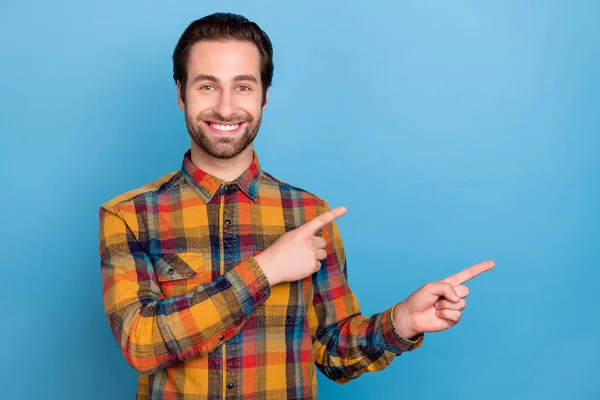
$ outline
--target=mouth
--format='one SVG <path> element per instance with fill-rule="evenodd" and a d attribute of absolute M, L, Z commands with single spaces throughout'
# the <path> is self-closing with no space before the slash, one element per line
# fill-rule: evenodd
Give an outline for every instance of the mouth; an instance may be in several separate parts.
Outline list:
<path fill-rule="evenodd" d="M 203 121 L 204 123 L 209 129 L 213 134 L 220 135 L 234 135 L 240 132 L 245 122 L 229 123 L 225 124 L 211 121 Z"/>

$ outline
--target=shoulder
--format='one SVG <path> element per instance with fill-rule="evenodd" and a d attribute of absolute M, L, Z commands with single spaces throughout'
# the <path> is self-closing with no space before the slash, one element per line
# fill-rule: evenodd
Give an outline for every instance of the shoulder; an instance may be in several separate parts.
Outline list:
<path fill-rule="evenodd" d="M 145 184 L 135 189 L 133 189 L 118 195 L 101 205 L 100 209 L 106 209 L 112 211 L 116 210 L 122 203 L 133 202 L 140 200 L 144 201 L 150 197 L 155 197 L 161 194 L 178 187 L 183 178 L 180 169 L 169 173 L 159 178 Z"/>
<path fill-rule="evenodd" d="M 292 199 L 301 199 L 304 201 L 311 200 L 316 207 L 329 208 L 326 200 L 311 192 L 302 188 L 292 185 L 276 177 L 265 171 L 261 171 L 261 185 L 268 188 L 278 189 L 282 196 L 286 196 Z"/>

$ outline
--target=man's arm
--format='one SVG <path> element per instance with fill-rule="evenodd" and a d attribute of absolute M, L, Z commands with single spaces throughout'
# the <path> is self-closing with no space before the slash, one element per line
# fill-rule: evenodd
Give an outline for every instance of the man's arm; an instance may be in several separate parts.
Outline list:
<path fill-rule="evenodd" d="M 312 304 L 308 311 L 311 324 L 315 363 L 324 375 L 338 383 L 345 383 L 367 372 L 381 371 L 389 365 L 394 357 L 405 351 L 413 350 L 421 345 L 423 338 L 422 333 L 411 340 L 400 337 L 395 330 L 393 320 L 395 306 L 383 312 L 370 317 L 362 316 L 358 303 L 348 284 L 345 254 L 340 234 L 336 222 L 333 221 L 322 229 L 322 236 L 327 242 L 326 249 L 327 255 L 322 267 L 312 277 L 315 292 Z M 320 214 L 327 211 L 328 207 L 326 202 Z"/>
<path fill-rule="evenodd" d="M 195 290 L 185 295 L 164 298 L 160 290 L 154 268 L 148 256 L 142 248 L 120 212 L 116 206 L 114 208 L 102 207 L 99 212 L 100 223 L 99 246 L 103 284 L 104 308 L 114 336 L 128 362 L 140 375 L 150 374 L 174 362 L 186 360 L 208 353 L 238 333 L 254 309 L 270 295 L 270 285 L 254 258 L 247 259 L 208 285 L 201 285 Z"/>

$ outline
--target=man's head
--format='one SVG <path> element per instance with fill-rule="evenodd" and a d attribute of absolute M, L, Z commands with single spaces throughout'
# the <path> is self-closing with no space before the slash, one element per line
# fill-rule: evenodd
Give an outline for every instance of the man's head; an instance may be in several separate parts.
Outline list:
<path fill-rule="evenodd" d="M 207 154 L 216 158 L 227 159 L 237 156 L 252 143 L 259 129 L 262 117 L 262 111 L 266 108 L 269 88 L 271 84 L 274 69 L 272 45 L 267 35 L 254 23 L 239 15 L 226 13 L 217 13 L 192 22 L 184 32 L 175 48 L 173 56 L 173 77 L 177 85 L 180 108 L 185 111 L 186 124 L 192 140 Z"/>

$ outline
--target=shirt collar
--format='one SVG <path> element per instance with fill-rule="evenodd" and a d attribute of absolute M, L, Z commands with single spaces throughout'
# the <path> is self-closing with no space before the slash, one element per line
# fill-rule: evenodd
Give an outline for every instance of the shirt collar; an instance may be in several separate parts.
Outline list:
<path fill-rule="evenodd" d="M 255 151 L 253 153 L 253 160 L 250 166 L 237 178 L 232 182 L 227 182 L 200 169 L 191 161 L 191 149 L 185 153 L 183 158 L 182 171 L 183 176 L 187 182 L 198 195 L 207 203 L 213 198 L 221 186 L 231 183 L 236 185 L 249 197 L 253 200 L 257 199 L 260 168 L 258 157 Z"/>

